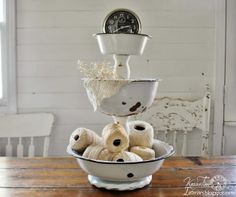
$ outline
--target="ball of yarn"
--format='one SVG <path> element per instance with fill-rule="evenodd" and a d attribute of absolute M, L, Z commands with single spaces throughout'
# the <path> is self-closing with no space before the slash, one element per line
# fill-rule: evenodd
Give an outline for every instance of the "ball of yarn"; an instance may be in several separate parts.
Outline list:
<path fill-rule="evenodd" d="M 93 131 L 89 129 L 85 128 L 78 128 L 71 134 L 69 142 L 69 146 L 74 150 L 80 152 L 85 150 L 89 145 L 93 144 L 97 144 L 101 142 L 101 137 L 100 137 Z"/>
<path fill-rule="evenodd" d="M 136 120 L 138 121 L 132 121 L 128 122 L 129 132 L 130 147 L 135 146 L 142 146 L 151 148 L 153 144 L 153 140 L 154 134 L 153 127 L 148 123 L 144 121 Z"/>
<path fill-rule="evenodd" d="M 105 126 L 102 132 L 102 136 L 103 142 L 107 149 L 111 152 L 119 152 L 124 150 L 128 148 L 129 144 L 129 137 L 122 125 L 116 123 L 112 123 Z"/>
<path fill-rule="evenodd" d="M 132 152 L 136 154 L 142 158 L 144 160 L 150 160 L 155 158 L 155 151 L 153 149 L 145 147 L 137 146 L 132 147 L 130 148 L 130 152 Z"/>
<path fill-rule="evenodd" d="M 136 154 L 131 152 L 125 151 L 123 151 L 118 153 L 113 157 L 113 161 L 121 162 L 132 161 L 142 161 L 143 159 Z"/>
<path fill-rule="evenodd" d="M 88 146 L 84 152 L 82 156 L 86 158 L 91 159 L 98 160 L 100 154 L 103 149 L 104 151 L 105 147 L 101 144 L 93 144 L 89 146 Z"/>

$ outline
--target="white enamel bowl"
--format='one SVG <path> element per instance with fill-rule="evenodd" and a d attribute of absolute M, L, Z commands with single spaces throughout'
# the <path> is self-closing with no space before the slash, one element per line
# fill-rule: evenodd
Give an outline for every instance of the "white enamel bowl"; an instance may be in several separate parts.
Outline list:
<path fill-rule="evenodd" d="M 109 55 L 113 54 L 126 55 L 142 55 L 143 52 L 147 42 L 151 37 L 147 35 L 143 34 L 113 34 L 99 33 L 94 35 L 96 38 L 98 42 L 99 48 L 102 54 Z"/>
<path fill-rule="evenodd" d="M 173 147 L 164 142 L 158 140 L 154 140 L 153 148 L 155 151 L 156 155 L 155 159 L 137 162 L 121 162 L 109 161 L 93 160 L 82 157 L 81 155 L 75 152 L 68 147 L 67 150 L 68 154 L 74 156 L 82 169 L 91 176 L 99 178 L 106 181 L 119 182 L 130 182 L 140 180 L 144 178 L 149 177 L 153 174 L 160 169 L 165 159 L 171 156 L 174 152 Z"/>
<path fill-rule="evenodd" d="M 122 117 L 127 116 L 133 115 L 144 112 L 147 109 L 151 106 L 153 102 L 156 95 L 159 81 L 158 79 L 145 79 L 141 80 L 123 79 L 117 79 L 115 80 L 106 80 L 108 83 L 111 82 L 113 86 L 116 86 L 116 81 L 118 85 L 120 81 L 125 81 L 130 82 L 120 88 L 118 92 L 114 95 L 108 98 L 103 99 L 101 103 L 97 105 L 97 109 L 101 112 L 110 115 Z M 93 79 L 98 83 L 105 80 L 99 80 Z"/>

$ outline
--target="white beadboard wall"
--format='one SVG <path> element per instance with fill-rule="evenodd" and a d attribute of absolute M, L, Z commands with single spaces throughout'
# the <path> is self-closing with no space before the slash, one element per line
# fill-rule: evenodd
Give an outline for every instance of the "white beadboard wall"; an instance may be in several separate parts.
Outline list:
<path fill-rule="evenodd" d="M 93 111 L 81 82 L 81 75 L 77 68 L 77 60 L 80 59 L 88 62 L 95 61 L 100 62 L 104 60 L 112 61 L 110 56 L 101 56 L 96 41 L 91 34 L 101 32 L 101 25 L 106 15 L 115 8 L 128 8 L 137 13 L 142 22 L 143 28 L 142 33 L 150 34 L 153 38 L 148 44 L 143 55 L 139 57 L 132 57 L 130 62 L 132 77 L 158 77 L 164 80 L 159 85 L 159 95 L 174 95 L 196 97 L 203 95 L 204 84 L 209 83 L 212 90 L 214 81 L 215 19 L 215 0 L 118 0 L 96 0 L 17 0 L 17 67 L 18 101 L 18 112 L 22 113 L 31 112 L 51 112 L 55 115 L 56 121 L 53 130 L 50 151 L 50 155 L 66 155 L 65 149 L 71 132 L 78 127 L 87 127 L 100 133 L 103 126 L 111 121 L 110 117 Z M 194 152 L 199 144 L 197 140 L 198 133 L 189 135 L 189 150 Z"/>

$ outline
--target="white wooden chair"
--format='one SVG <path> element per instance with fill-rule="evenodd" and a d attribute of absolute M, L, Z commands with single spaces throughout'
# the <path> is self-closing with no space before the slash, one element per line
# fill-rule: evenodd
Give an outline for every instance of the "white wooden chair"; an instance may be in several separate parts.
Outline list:
<path fill-rule="evenodd" d="M 48 155 L 48 151 L 51 131 L 54 120 L 54 116 L 49 113 L 33 113 L 31 114 L 14 114 L 0 115 L 0 138 L 3 138 L 7 140 L 7 143 L 5 147 L 1 146 L 4 150 L 0 151 L 0 153 L 5 151 L 5 156 L 13 156 L 13 150 L 15 138 L 18 138 L 18 143 L 16 147 L 16 157 L 22 157 L 27 154 L 24 153 L 24 149 L 23 138 L 29 139 L 30 142 L 28 147 L 28 151 L 27 155 L 30 157 L 34 157 L 35 155 L 35 144 L 35 137 L 44 137 L 42 152 L 41 156 L 45 157 Z"/>
<path fill-rule="evenodd" d="M 201 155 L 205 156 L 209 154 L 209 135 L 210 113 L 210 98 L 209 87 L 207 90 L 203 98 L 196 100 L 192 101 L 179 98 L 166 97 L 156 98 L 152 107 L 142 114 L 136 117 L 136 119 L 142 119 L 150 123 L 154 128 L 155 134 L 155 138 L 158 138 L 158 131 L 164 131 L 164 141 L 167 141 L 167 136 L 168 138 L 170 131 L 172 134 L 172 143 L 175 150 L 177 150 L 177 132 L 182 132 L 183 136 L 183 140 L 181 149 L 181 155 L 185 156 L 187 153 L 187 134 L 195 128 L 200 129 L 202 132 L 200 142 L 201 140 Z"/>

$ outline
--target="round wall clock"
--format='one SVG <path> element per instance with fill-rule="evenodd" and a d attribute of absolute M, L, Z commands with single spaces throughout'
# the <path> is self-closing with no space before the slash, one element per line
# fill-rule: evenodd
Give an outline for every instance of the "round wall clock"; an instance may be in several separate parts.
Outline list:
<path fill-rule="evenodd" d="M 103 25 L 103 32 L 106 33 L 121 33 L 136 34 L 141 33 L 141 24 L 140 20 L 136 14 L 130 10 L 126 9 L 116 9 L 108 14 L 105 19 Z"/>

